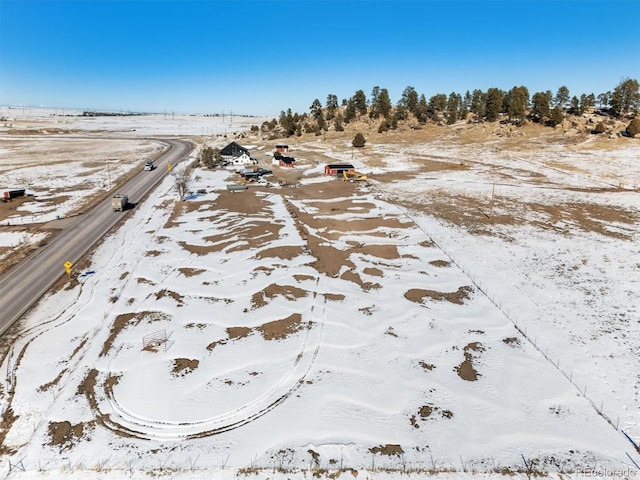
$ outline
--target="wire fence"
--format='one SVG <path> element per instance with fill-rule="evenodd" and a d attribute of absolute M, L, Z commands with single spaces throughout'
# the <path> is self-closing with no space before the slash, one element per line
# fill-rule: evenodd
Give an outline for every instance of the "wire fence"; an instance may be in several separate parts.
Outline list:
<path fill-rule="evenodd" d="M 628 461 L 623 465 L 602 464 L 586 459 L 578 461 L 567 458 L 562 459 L 557 456 L 533 457 L 523 453 L 515 454 L 507 461 L 500 461 L 493 457 L 469 459 L 460 454 L 438 459 L 431 451 L 405 453 L 400 452 L 389 455 L 374 453 L 359 456 L 357 461 L 341 456 L 337 458 L 325 458 L 310 450 L 296 454 L 291 449 L 275 451 L 234 462 L 230 463 L 231 454 L 212 463 L 209 455 L 181 456 L 173 454 L 146 456 L 119 456 L 114 454 L 100 458 L 81 457 L 76 459 L 62 455 L 35 458 L 24 456 L 9 460 L 0 467 L 0 474 L 5 478 L 19 478 L 24 474 L 31 479 L 30 474 L 36 472 L 48 477 L 85 473 L 103 474 L 106 479 L 117 474 L 121 477 L 169 475 L 171 479 L 183 476 L 187 478 L 240 478 L 244 476 L 252 478 L 279 473 L 286 475 L 301 474 L 310 477 L 338 478 L 344 472 L 363 479 L 381 473 L 431 477 L 438 473 L 484 475 L 496 473 L 511 479 L 514 475 L 538 476 L 563 475 L 602 476 L 602 472 L 617 472 L 606 476 L 629 478 L 640 477 L 640 465 L 628 455 Z"/>

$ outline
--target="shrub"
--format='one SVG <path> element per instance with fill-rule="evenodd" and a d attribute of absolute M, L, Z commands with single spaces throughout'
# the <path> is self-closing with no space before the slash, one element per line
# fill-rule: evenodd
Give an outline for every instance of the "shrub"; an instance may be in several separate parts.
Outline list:
<path fill-rule="evenodd" d="M 626 132 L 629 136 L 634 137 L 639 133 L 640 133 L 640 116 L 636 116 L 630 123 L 626 128 Z"/>
<path fill-rule="evenodd" d="M 606 132 L 606 128 L 603 122 L 599 122 L 592 131 L 593 134 L 601 134 Z"/>
<path fill-rule="evenodd" d="M 356 147 L 360 148 L 365 146 L 366 140 L 363 134 L 361 133 L 357 133 L 352 141 L 352 147 Z"/>

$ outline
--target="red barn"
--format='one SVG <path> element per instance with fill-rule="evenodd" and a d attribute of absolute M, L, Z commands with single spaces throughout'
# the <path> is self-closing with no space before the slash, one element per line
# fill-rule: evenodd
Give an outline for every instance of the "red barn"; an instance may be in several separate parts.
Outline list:
<path fill-rule="evenodd" d="M 291 157 L 287 157 L 281 156 L 279 159 L 279 166 L 284 167 L 294 167 L 295 165 L 295 159 Z"/>
<path fill-rule="evenodd" d="M 330 164 L 326 165 L 324 169 L 324 173 L 328 175 L 338 176 L 344 174 L 342 173 L 346 171 L 351 173 L 355 171 L 355 169 L 353 165 L 345 163 L 341 164 Z"/>

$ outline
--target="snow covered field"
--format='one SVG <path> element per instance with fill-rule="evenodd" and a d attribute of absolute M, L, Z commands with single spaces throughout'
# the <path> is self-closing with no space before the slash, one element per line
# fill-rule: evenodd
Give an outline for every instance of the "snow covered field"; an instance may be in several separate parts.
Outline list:
<path fill-rule="evenodd" d="M 322 159 L 351 161 L 353 153 L 344 143 L 313 139 L 295 146 L 297 188 L 251 186 L 246 192 L 226 193 L 233 171 L 199 169 L 194 173 L 189 200 L 178 203 L 171 178 L 166 179 L 148 201 L 131 211 L 123 226 L 97 248 L 74 286 L 49 294 L 23 321 L 23 336 L 1 361 L 0 410 L 4 413 L 1 472 L 12 478 L 146 478 L 151 474 L 179 478 L 282 478 L 323 477 L 397 478 L 410 476 L 520 478 L 540 471 L 554 478 L 640 477 L 640 456 L 629 439 L 640 441 L 640 264 L 639 229 L 640 148 L 635 142 L 604 152 L 586 143 L 577 148 L 557 145 L 531 152 L 502 150 L 494 145 L 462 145 L 444 140 L 407 145 L 375 143 L 355 159 L 358 169 L 369 174 L 370 182 L 353 184 L 322 176 Z M 159 144 L 146 139 L 108 143 L 131 153 L 129 171 L 141 156 L 156 154 Z M 16 167 L 10 180 L 39 184 L 45 163 L 34 169 Z M 2 136 L 0 157 L 42 143 Z M 87 174 L 79 155 L 70 154 L 73 179 Z M 269 152 L 274 144 L 252 137 L 246 144 Z M 162 131 L 163 117 L 135 130 Z M 201 135 L 195 123 L 186 131 L 175 130 L 174 135 Z M 10 232 L 0 231 L 0 245 L 11 244 Z M 100 184 L 98 171 L 88 183 Z"/>

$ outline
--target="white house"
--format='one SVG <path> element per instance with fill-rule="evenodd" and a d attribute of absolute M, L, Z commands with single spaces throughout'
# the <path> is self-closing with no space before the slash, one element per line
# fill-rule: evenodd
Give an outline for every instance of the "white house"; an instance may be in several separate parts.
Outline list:
<path fill-rule="evenodd" d="M 258 164 L 256 160 L 251 158 L 249 154 L 245 152 L 243 152 L 238 156 L 233 158 L 233 159 L 231 163 L 235 166 L 247 165 L 251 165 Z"/>

